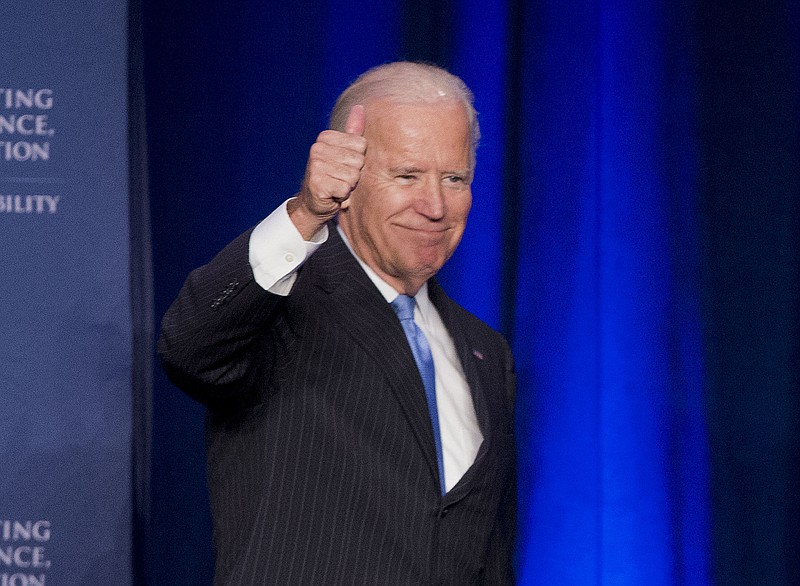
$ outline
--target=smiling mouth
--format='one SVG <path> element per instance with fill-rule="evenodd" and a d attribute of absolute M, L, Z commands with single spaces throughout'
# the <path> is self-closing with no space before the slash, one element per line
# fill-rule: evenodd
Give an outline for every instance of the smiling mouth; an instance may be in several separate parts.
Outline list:
<path fill-rule="evenodd" d="M 450 228 L 443 226 L 421 227 L 406 226 L 399 224 L 396 226 L 404 230 L 425 234 L 436 235 L 446 233 Z"/>

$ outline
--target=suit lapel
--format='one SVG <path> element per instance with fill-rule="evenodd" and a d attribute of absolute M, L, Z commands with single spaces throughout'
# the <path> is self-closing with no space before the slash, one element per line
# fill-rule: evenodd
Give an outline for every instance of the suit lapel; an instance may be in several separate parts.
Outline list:
<path fill-rule="evenodd" d="M 365 351 L 382 369 L 405 415 L 431 470 L 438 484 L 438 467 L 432 429 L 423 384 L 403 330 L 394 312 L 350 252 L 338 233 L 335 224 L 329 224 L 329 239 L 309 260 L 307 268 L 313 271 L 319 278 L 318 284 L 327 293 L 329 302 L 325 308 L 336 323 L 349 333 L 355 343 Z"/>

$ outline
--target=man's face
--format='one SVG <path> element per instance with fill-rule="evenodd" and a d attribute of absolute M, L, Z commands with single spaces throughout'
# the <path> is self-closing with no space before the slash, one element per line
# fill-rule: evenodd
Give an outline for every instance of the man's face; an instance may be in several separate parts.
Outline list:
<path fill-rule="evenodd" d="M 462 236 L 471 204 L 470 131 L 465 105 L 450 100 L 426 104 L 399 104 L 386 100 L 368 102 L 364 135 L 367 141 L 366 158 L 359 183 L 346 202 L 340 215 L 340 224 L 357 254 L 379 275 L 401 293 L 414 294 L 425 281 L 436 273 L 455 250 Z"/>

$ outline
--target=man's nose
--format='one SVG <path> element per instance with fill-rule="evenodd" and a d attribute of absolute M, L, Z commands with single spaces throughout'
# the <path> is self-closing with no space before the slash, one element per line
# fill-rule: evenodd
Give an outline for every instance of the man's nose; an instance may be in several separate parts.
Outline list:
<path fill-rule="evenodd" d="M 444 188 L 441 182 L 438 178 L 430 178 L 425 181 L 424 188 L 417 199 L 417 211 L 432 220 L 438 220 L 444 217 L 445 213 L 445 197 Z"/>

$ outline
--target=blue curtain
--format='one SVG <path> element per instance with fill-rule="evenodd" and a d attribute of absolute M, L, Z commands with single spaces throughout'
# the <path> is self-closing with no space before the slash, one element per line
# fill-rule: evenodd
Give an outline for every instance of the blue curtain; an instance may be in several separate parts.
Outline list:
<path fill-rule="evenodd" d="M 143 0 L 143 39 L 156 316 L 163 314 L 187 273 L 297 190 L 309 147 L 323 126 L 335 96 L 359 73 L 377 63 L 402 58 L 437 62 L 463 77 L 475 92 L 483 132 L 470 222 L 462 245 L 440 275 L 445 288 L 466 307 L 504 333 L 513 344 L 518 373 L 519 504 L 517 570 L 520 584 L 615 585 L 791 583 L 800 579 L 798 343 L 798 210 L 800 151 L 798 8 L 788 0 L 713 2 L 706 0 L 562 0 L 481 2 L 474 0 L 355 2 L 324 0 L 276 5 L 248 0 L 229 10 L 206 2 Z M 138 561 L 152 584 L 207 584 L 212 570 L 201 409 L 154 373 L 150 521 Z"/>
<path fill-rule="evenodd" d="M 702 410 L 701 338 L 698 296 L 696 152 L 695 87 L 688 6 L 679 2 L 606 1 L 601 4 L 579 0 L 530 10 L 524 19 L 532 41 L 525 49 L 522 165 L 530 181 L 523 184 L 514 339 L 521 379 L 520 428 L 524 469 L 522 495 L 529 502 L 521 518 L 520 578 L 531 584 L 709 584 L 708 459 Z"/>

